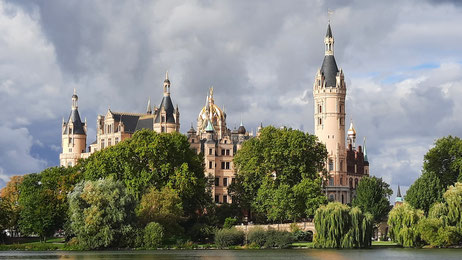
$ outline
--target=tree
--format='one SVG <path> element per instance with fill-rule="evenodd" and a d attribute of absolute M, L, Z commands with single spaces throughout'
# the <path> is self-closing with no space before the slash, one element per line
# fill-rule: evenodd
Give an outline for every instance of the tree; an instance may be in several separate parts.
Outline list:
<path fill-rule="evenodd" d="M 175 190 L 181 199 L 183 208 L 186 215 L 191 216 L 204 209 L 206 204 L 210 203 L 212 197 L 206 192 L 207 180 L 204 175 L 203 158 L 191 150 L 187 137 L 178 133 L 161 134 L 147 130 L 142 130 L 136 132 L 130 139 L 92 154 L 89 158 L 82 162 L 81 168 L 83 169 L 86 180 L 97 180 L 101 178 L 111 177 L 122 182 L 137 200 L 152 187 L 160 191 L 163 187 L 167 186 Z"/>
<path fill-rule="evenodd" d="M 4 199 L 0 197 L 0 244 L 5 242 L 6 236 L 7 235 L 3 232 L 9 227 L 10 215 L 10 211 L 7 203 L 5 203 Z"/>
<path fill-rule="evenodd" d="M 406 202 L 400 205 L 397 205 L 390 211 L 388 221 L 389 229 L 389 233 L 392 240 L 397 243 L 405 247 L 415 247 L 420 245 L 421 241 L 420 236 L 417 225 L 422 218 L 424 218 L 424 214 L 422 210 L 418 210 L 413 207 Z"/>
<path fill-rule="evenodd" d="M 152 222 L 147 225 L 146 226 L 144 232 L 144 246 L 148 248 L 155 248 L 159 247 L 162 243 L 164 236 L 164 230 L 163 226 L 158 223 L 154 222 Z"/>
<path fill-rule="evenodd" d="M 425 172 L 411 185 L 407 192 L 405 197 L 405 201 L 409 203 L 412 207 L 423 210 L 427 214 L 431 206 L 436 202 L 442 201 L 442 196 L 444 192 L 445 188 L 441 183 L 440 179 L 432 172 Z"/>
<path fill-rule="evenodd" d="M 423 172 L 430 172 L 435 173 L 439 180 L 441 184 L 445 189 L 449 186 L 454 184 L 457 180 L 460 175 L 462 168 L 462 141 L 459 137 L 448 136 L 439 139 L 435 142 L 435 146 L 428 151 L 424 158 Z"/>
<path fill-rule="evenodd" d="M 18 221 L 20 216 L 19 199 L 19 187 L 23 180 L 23 176 L 12 176 L 6 186 L 0 190 L 0 198 L 2 199 L 5 208 L 8 212 L 8 222 L 6 225 L 5 229 L 9 229 L 10 233 L 14 236 L 16 235 L 18 228 Z"/>
<path fill-rule="evenodd" d="M 133 226 L 135 219 L 135 201 L 132 195 L 128 193 L 123 184 L 119 181 L 115 181 L 109 178 L 95 181 L 83 181 L 76 185 L 73 192 L 68 195 L 69 203 L 69 211 L 72 229 L 76 236 L 78 243 L 85 248 L 91 249 L 113 247 L 126 246 L 127 237 L 132 236 L 135 230 Z"/>
<path fill-rule="evenodd" d="M 448 224 L 457 228 L 458 232 L 462 235 L 462 183 L 455 183 L 454 185 L 449 187 L 449 189 L 445 192 L 443 196 L 447 206 L 447 213 Z"/>
<path fill-rule="evenodd" d="M 353 206 L 358 207 L 364 212 L 368 212 L 372 214 L 374 218 L 374 223 L 378 223 L 382 221 L 387 216 L 390 209 L 390 205 L 389 198 L 393 193 L 388 184 L 381 179 L 374 176 L 372 177 L 363 177 L 359 183 L 356 189 L 356 196 L 352 203 Z"/>
<path fill-rule="evenodd" d="M 258 138 L 251 139 L 243 143 L 241 148 L 234 157 L 234 162 L 236 170 L 236 181 L 230 186 L 229 191 L 233 196 L 233 200 L 243 208 L 266 217 L 266 221 L 282 221 L 299 219 L 313 214 L 319 205 L 324 204 L 326 200 L 321 188 L 321 178 L 319 174 L 323 169 L 327 153 L 324 145 L 318 142 L 316 136 L 290 129 L 277 129 L 273 127 L 265 127 Z"/>
<path fill-rule="evenodd" d="M 137 210 L 137 214 L 143 223 L 146 224 L 150 222 L 156 222 L 163 226 L 168 235 L 178 234 L 182 229 L 179 223 L 183 215 L 183 211 L 182 202 L 177 192 L 169 187 L 164 187 L 160 192 L 154 188 L 151 188 L 141 199 L 139 206 Z"/>
<path fill-rule="evenodd" d="M 337 202 L 332 202 L 317 209 L 314 220 L 315 227 L 317 232 L 314 236 L 314 243 L 316 247 L 323 248 L 367 248 L 371 246 L 373 216 L 369 213 L 363 214 L 360 208 L 356 207 L 352 208 Z"/>

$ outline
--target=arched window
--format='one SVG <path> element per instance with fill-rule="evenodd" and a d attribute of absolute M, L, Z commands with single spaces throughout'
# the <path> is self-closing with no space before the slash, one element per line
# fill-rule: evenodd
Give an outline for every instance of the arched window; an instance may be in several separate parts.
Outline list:
<path fill-rule="evenodd" d="M 353 179 L 351 178 L 349 178 L 349 187 L 352 188 L 353 188 Z"/>

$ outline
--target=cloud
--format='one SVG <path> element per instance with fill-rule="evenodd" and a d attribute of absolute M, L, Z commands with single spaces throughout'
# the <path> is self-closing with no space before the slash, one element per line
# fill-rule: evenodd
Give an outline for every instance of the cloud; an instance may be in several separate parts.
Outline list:
<path fill-rule="evenodd" d="M 69 116 L 71 89 L 77 88 L 81 118 L 87 117 L 89 124 L 88 144 L 95 140 L 96 115 L 105 113 L 109 105 L 113 111 L 144 112 L 148 96 L 154 103 L 161 102 L 164 71 L 169 70 L 173 103 L 179 105 L 183 133 L 188 130 L 191 122 L 195 123 L 209 87 L 214 85 L 216 105 L 226 107 L 229 127 L 237 126 L 242 118 L 247 129 L 255 129 L 262 121 L 264 125 L 288 126 L 313 132 L 312 84 L 324 54 L 323 38 L 325 33 L 328 8 L 336 10 L 331 20 L 335 43 L 335 54 L 338 65 L 344 69 L 348 88 L 347 112 L 354 120 L 359 136 L 367 136 L 371 173 L 383 177 L 394 185 L 409 186 L 420 173 L 423 155 L 437 138 L 450 134 L 462 136 L 462 127 L 458 117 L 462 112 L 461 87 L 462 35 L 454 32 L 455 25 L 462 24 L 461 6 L 457 4 L 415 0 L 380 2 L 362 0 L 348 1 L 293 1 L 289 4 L 279 1 L 209 1 L 205 0 L 181 1 L 68 1 L 0 1 L 0 33 L 5 36 L 0 39 L 0 101 L 3 108 L 0 112 L 0 126 L 11 130 L 26 129 L 33 146 L 18 148 L 28 156 L 46 164 L 35 163 L 38 168 L 58 164 L 61 118 Z M 26 170 L 9 161 L 9 166 L 0 165 L 6 175 Z"/>

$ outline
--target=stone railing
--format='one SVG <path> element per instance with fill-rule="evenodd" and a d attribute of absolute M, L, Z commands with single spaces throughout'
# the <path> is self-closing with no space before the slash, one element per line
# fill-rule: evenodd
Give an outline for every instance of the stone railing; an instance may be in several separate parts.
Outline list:
<path fill-rule="evenodd" d="M 287 223 L 283 224 L 277 224 L 257 225 L 250 224 L 246 225 L 239 225 L 233 226 L 236 228 L 240 230 L 242 230 L 246 233 L 252 229 L 253 228 L 259 227 L 265 230 L 270 229 L 278 230 L 283 231 L 291 231 L 291 230 L 290 226 L 294 223 Z M 299 229 L 306 232 L 307 231 L 311 231 L 314 233 L 316 233 L 315 227 L 313 222 L 300 222 L 296 223 Z"/>

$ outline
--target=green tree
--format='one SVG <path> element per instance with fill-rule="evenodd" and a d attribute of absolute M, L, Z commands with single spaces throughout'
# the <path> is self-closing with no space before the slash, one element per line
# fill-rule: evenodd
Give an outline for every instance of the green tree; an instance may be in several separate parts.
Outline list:
<path fill-rule="evenodd" d="M 126 189 L 120 181 L 115 181 L 111 179 L 101 179 L 96 181 L 84 181 L 76 185 L 73 192 L 68 195 L 69 203 L 69 211 L 71 222 L 71 226 L 76 236 L 78 243 L 85 248 L 91 249 L 100 248 L 126 246 L 126 238 L 131 236 L 134 231 L 133 224 L 135 220 L 135 201 L 132 195 L 127 193 Z"/>
<path fill-rule="evenodd" d="M 316 212 L 314 220 L 315 227 L 317 232 L 314 236 L 314 243 L 316 247 L 323 248 L 367 248 L 371 246 L 373 216 L 369 213 L 363 214 L 360 208 L 356 207 L 352 208 L 337 202 L 333 202 L 319 208 Z"/>
<path fill-rule="evenodd" d="M 412 206 L 405 202 L 405 203 L 396 206 L 390 211 L 388 221 L 389 229 L 389 233 L 392 240 L 397 243 L 405 247 L 415 247 L 420 245 L 421 241 L 420 236 L 417 225 L 424 216 L 423 210 L 418 210 L 412 207 Z"/>
<path fill-rule="evenodd" d="M 203 158 L 191 150 L 187 137 L 178 133 L 162 134 L 147 130 L 136 131 L 132 137 L 114 146 L 104 149 L 93 154 L 81 164 L 86 180 L 97 180 L 101 178 L 111 177 L 122 182 L 127 187 L 128 191 L 138 199 L 152 187 L 160 190 L 166 186 L 176 190 L 182 201 L 183 209 L 186 215 L 191 216 L 204 209 L 211 200 L 211 196 L 206 192 L 207 180 L 204 175 Z"/>
<path fill-rule="evenodd" d="M 181 221 L 183 214 L 182 202 L 177 192 L 169 187 L 164 187 L 160 192 L 154 188 L 151 188 L 147 193 L 143 195 L 137 210 L 137 214 L 143 223 L 144 224 L 151 222 L 156 222 L 165 227 L 165 232 L 169 235 L 177 234 L 183 231 L 179 223 Z"/>
<path fill-rule="evenodd" d="M 325 158 L 327 157 L 325 146 L 318 142 L 316 136 L 290 129 L 277 129 L 273 127 L 264 127 L 259 138 L 251 139 L 243 143 L 241 148 L 234 157 L 236 172 L 236 181 L 230 186 L 229 191 L 233 196 L 233 200 L 245 210 L 249 210 L 264 217 L 266 221 L 278 221 L 295 220 L 313 214 L 320 204 L 324 204 L 326 200 L 321 188 L 321 179 L 318 173 L 323 170 Z"/>
<path fill-rule="evenodd" d="M 144 246 L 148 248 L 156 248 L 162 245 L 163 240 L 164 236 L 164 229 L 162 225 L 158 223 L 154 222 L 152 222 L 147 225 L 146 226 L 144 232 Z"/>
<path fill-rule="evenodd" d="M 12 236 L 16 236 L 18 232 L 18 223 L 20 215 L 19 198 L 19 187 L 23 180 L 23 176 L 12 176 L 6 186 L 1 189 L 0 193 L 0 197 L 5 205 L 4 206 L 8 211 L 8 221 L 7 226 L 4 228 L 9 230 Z"/>
<path fill-rule="evenodd" d="M 409 203 L 413 207 L 418 209 L 422 209 L 427 214 L 432 205 L 436 202 L 442 201 L 442 196 L 444 192 L 445 188 L 442 184 L 440 180 L 435 173 L 431 172 L 424 172 L 410 187 L 407 192 L 405 197 L 405 201 Z"/>
<path fill-rule="evenodd" d="M 389 198 L 393 193 L 388 184 L 381 179 L 374 176 L 372 177 L 363 177 L 359 183 L 356 189 L 356 196 L 352 203 L 353 206 L 358 207 L 364 212 L 368 212 L 372 214 L 374 218 L 374 223 L 378 223 L 382 221 L 388 214 L 391 208 Z"/>
<path fill-rule="evenodd" d="M 459 137 L 448 136 L 439 139 L 435 142 L 435 146 L 428 151 L 424 157 L 423 172 L 431 172 L 435 174 L 440 181 L 441 185 L 445 188 L 449 186 L 454 184 L 457 180 L 461 172 L 462 166 L 462 141 Z"/>
<path fill-rule="evenodd" d="M 449 189 L 445 192 L 443 196 L 445 201 L 447 205 L 447 213 L 448 224 L 457 228 L 458 232 L 462 235 L 462 183 L 455 183 L 454 185 L 449 187 Z"/>
<path fill-rule="evenodd" d="M 10 210 L 9 206 L 5 201 L 4 199 L 0 197 L 0 243 L 4 243 L 5 241 L 6 235 L 3 231 L 9 227 L 10 217 Z"/>

